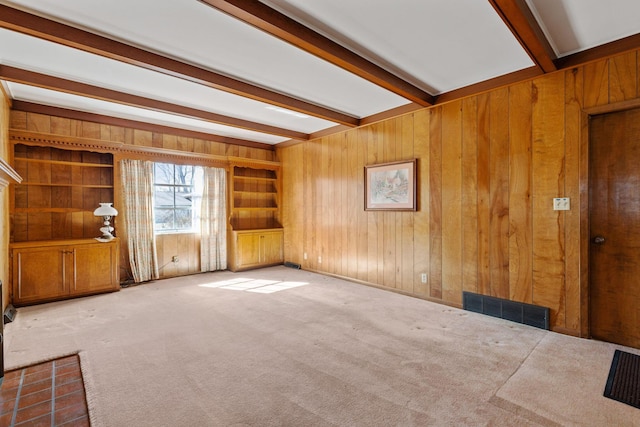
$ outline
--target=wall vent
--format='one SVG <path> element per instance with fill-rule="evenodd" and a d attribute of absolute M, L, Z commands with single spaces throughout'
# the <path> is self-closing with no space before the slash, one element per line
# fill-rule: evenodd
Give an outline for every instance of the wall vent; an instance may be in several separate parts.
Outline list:
<path fill-rule="evenodd" d="M 499 298 L 464 291 L 463 294 L 463 309 L 470 311 L 508 320 L 547 330 L 550 330 L 550 313 L 549 308 L 525 303 L 517 302 Z"/>
<path fill-rule="evenodd" d="M 301 269 L 301 265 L 299 264 L 287 261 L 285 263 L 284 261 L 284 266 L 287 267 L 297 269 Z"/>

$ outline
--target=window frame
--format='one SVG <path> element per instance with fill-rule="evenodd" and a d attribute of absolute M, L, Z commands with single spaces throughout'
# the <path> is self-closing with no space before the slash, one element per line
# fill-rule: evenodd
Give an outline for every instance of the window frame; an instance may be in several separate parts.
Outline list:
<path fill-rule="evenodd" d="M 202 167 L 196 165 L 164 162 L 154 162 L 153 203 L 154 225 L 154 234 L 186 234 L 199 232 L 199 219 L 198 208 L 202 193 L 201 189 L 197 182 L 198 175 L 202 175 Z M 158 228 L 158 224 L 157 219 L 159 211 L 172 211 L 172 228 Z M 169 189 L 173 199 L 173 204 L 159 205 L 157 199 L 158 187 Z M 193 168 L 190 172 L 191 176 L 191 184 L 179 183 L 176 177 L 176 170 L 181 167 Z M 191 226 L 188 228 L 175 228 L 179 222 L 176 213 L 179 211 L 190 211 L 190 220 Z M 158 172 L 159 165 L 167 165 L 172 167 L 172 173 L 169 178 L 165 177 L 164 181 L 172 181 L 170 182 L 161 182 L 164 180 L 159 179 Z M 185 205 L 178 205 L 175 197 L 181 193 L 190 194 L 190 203 L 189 207 L 180 207 Z M 187 189 L 187 191 L 177 191 L 177 189 Z"/>

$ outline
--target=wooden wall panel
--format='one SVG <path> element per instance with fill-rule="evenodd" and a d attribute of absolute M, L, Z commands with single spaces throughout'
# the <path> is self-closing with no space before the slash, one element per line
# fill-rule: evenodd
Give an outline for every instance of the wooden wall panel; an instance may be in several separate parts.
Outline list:
<path fill-rule="evenodd" d="M 397 255 L 397 241 L 396 236 L 402 233 L 396 233 L 397 218 L 398 214 L 394 212 L 382 212 L 379 217 L 382 219 L 382 236 L 379 236 L 378 243 L 378 260 L 383 264 L 384 268 L 383 285 L 390 288 L 397 288 L 396 279 L 396 272 L 398 264 Z M 382 133 L 379 142 L 382 144 L 380 148 L 383 153 L 383 162 L 393 162 L 398 160 L 396 150 L 398 144 L 396 132 L 397 118 L 383 122 L 381 126 Z"/>
<path fill-rule="evenodd" d="M 609 67 L 609 59 L 588 64 L 583 67 L 584 81 L 584 87 L 583 91 L 584 101 L 584 107 L 593 107 L 607 104 L 609 101 L 609 89 L 608 85 Z"/>
<path fill-rule="evenodd" d="M 581 324 L 583 304 L 588 305 L 587 292 L 582 293 L 581 284 L 582 274 L 580 265 L 581 253 L 581 213 L 583 209 L 580 196 L 581 174 L 583 170 L 587 177 L 586 162 L 581 161 L 581 140 L 582 114 L 583 94 L 581 89 L 583 85 L 583 74 L 581 69 L 575 69 L 565 74 L 565 196 L 569 198 L 574 205 L 572 210 L 565 212 L 565 284 L 566 288 L 565 309 L 565 328 L 570 331 L 578 331 L 584 328 Z M 583 208 L 588 209 L 586 203 Z M 588 202 L 585 197 L 584 203 Z M 585 155 L 588 150 L 584 150 Z"/>
<path fill-rule="evenodd" d="M 535 96 L 533 107 L 533 171 L 532 175 L 533 187 L 533 290 L 533 303 L 552 308 L 552 325 L 564 325 L 564 300 L 565 296 L 564 265 L 564 212 L 552 210 L 553 197 L 564 197 L 564 173 L 565 169 L 564 146 L 564 74 L 556 73 L 551 76 L 534 80 L 533 84 Z"/>
<path fill-rule="evenodd" d="M 491 295 L 490 256 L 489 258 L 490 240 L 490 158 L 489 129 L 490 131 L 489 108 L 489 98 L 488 94 L 483 94 L 478 96 L 478 135 L 477 139 L 478 147 L 478 157 L 477 176 L 478 196 L 477 195 L 478 206 L 478 292 L 485 295 Z"/>
<path fill-rule="evenodd" d="M 414 256 L 413 254 L 415 286 L 413 294 L 423 297 L 429 296 L 429 291 L 430 239 L 430 206 L 429 202 L 430 178 L 430 115 L 428 110 L 422 110 L 413 114 L 414 144 L 414 155 L 417 159 L 417 212 L 413 216 L 414 222 L 413 226 L 414 238 Z M 426 274 L 426 281 L 422 282 L 422 274 Z"/>
<path fill-rule="evenodd" d="M 637 54 L 635 51 L 611 58 L 609 62 L 609 103 L 618 102 L 633 99 L 637 97 L 637 81 L 636 77 L 637 69 Z"/>
<path fill-rule="evenodd" d="M 509 128 L 510 136 L 509 159 L 510 171 L 509 182 L 509 299 L 532 304 L 532 197 L 532 85 L 530 81 L 511 87 L 509 95 Z"/>
<path fill-rule="evenodd" d="M 0 279 L 5 285 L 2 290 L 2 294 L 3 307 L 0 307 L 3 313 L 5 308 L 10 301 L 9 296 L 10 283 L 9 270 L 9 254 L 8 250 L 10 238 L 10 220 L 9 215 L 11 202 L 10 199 L 10 191 L 8 188 L 0 191 L 0 212 L 5 213 L 0 216 Z M 9 138 L 10 114 L 10 97 L 4 92 L 4 87 L 0 84 L 0 157 L 9 164 L 11 159 Z"/>
<path fill-rule="evenodd" d="M 588 297 L 585 288 L 586 266 L 582 264 L 588 243 L 584 233 L 587 211 L 586 108 L 639 99 L 640 66 L 637 52 L 631 52 L 491 91 L 451 103 L 433 106 L 404 116 L 344 132 L 338 137 L 327 137 L 280 149 L 284 176 L 300 182 L 303 198 L 284 199 L 284 212 L 303 236 L 301 243 L 287 242 L 285 247 L 308 252 L 308 259 L 301 261 L 303 268 L 334 274 L 419 297 L 459 306 L 463 289 L 550 307 L 552 329 L 576 335 L 588 334 Z M 366 212 L 363 207 L 362 180 L 363 166 L 410 157 L 418 158 L 418 211 L 410 213 Z M 315 262 L 320 250 L 342 257 L 343 263 L 329 267 Z M 321 218 L 322 204 L 343 201 L 342 209 L 333 211 L 330 224 Z M 553 211 L 553 197 L 570 197 L 571 211 Z M 347 223 L 348 242 L 335 240 L 327 226 L 343 231 Z M 292 233 L 287 233 L 285 240 L 298 238 Z M 428 284 L 419 280 L 426 273 Z M 328 163 L 323 153 L 331 155 Z"/>
<path fill-rule="evenodd" d="M 430 252 L 429 295 L 431 298 L 442 299 L 442 168 L 442 108 L 438 107 L 430 110 L 429 159 L 430 168 L 429 185 L 430 185 L 429 192 L 430 214 L 429 221 Z"/>
<path fill-rule="evenodd" d="M 414 293 L 418 282 L 418 276 L 414 274 L 414 256 L 415 252 L 414 245 L 414 213 L 404 212 L 400 214 L 401 220 L 401 233 L 397 233 L 401 238 L 401 250 L 397 252 L 400 256 L 400 273 L 397 277 L 398 288 L 407 293 Z M 397 155 L 399 160 L 409 160 L 415 158 L 414 149 L 414 136 L 413 132 L 414 126 L 413 119 L 413 115 L 408 115 L 400 118 L 399 127 L 399 136 L 402 142 L 398 145 L 401 150 Z"/>
<path fill-rule="evenodd" d="M 368 127 L 357 133 L 357 162 L 354 166 L 355 170 L 354 173 L 357 180 L 357 197 L 353 201 L 356 205 L 356 211 L 359 212 L 358 219 L 359 230 L 356 237 L 358 242 L 357 248 L 358 260 L 358 270 L 356 274 L 357 279 L 364 281 L 368 280 L 368 271 L 370 270 L 368 265 L 369 257 L 369 247 L 370 241 L 368 237 L 368 229 L 370 214 L 363 209 L 364 197 L 364 165 L 368 163 L 369 130 L 372 128 Z M 372 266 L 371 270 L 377 270 Z"/>
<path fill-rule="evenodd" d="M 378 257 L 378 249 L 380 245 L 377 241 L 382 238 L 379 225 L 380 221 L 380 213 L 375 211 L 367 213 L 367 262 L 366 271 L 367 275 L 365 280 L 370 283 L 379 284 L 383 283 L 384 264 L 380 263 Z M 367 146 L 367 152 L 366 163 L 362 166 L 371 165 L 383 162 L 383 158 L 378 158 L 378 142 L 379 138 L 378 133 L 379 125 L 375 124 L 367 128 L 371 131 L 367 136 L 368 142 L 364 141 Z"/>
<path fill-rule="evenodd" d="M 489 164 L 490 217 L 489 226 L 490 239 L 489 244 L 490 279 L 491 295 L 502 298 L 509 298 L 509 259 L 508 254 L 509 248 L 509 119 L 508 88 L 504 88 L 490 92 L 489 101 L 489 119 L 490 123 L 489 140 L 490 159 Z"/>
<path fill-rule="evenodd" d="M 477 112 L 478 106 L 477 97 L 462 100 L 462 158 L 461 162 L 462 186 L 461 202 L 462 238 L 462 290 L 472 292 L 478 292 L 478 116 Z"/>
<path fill-rule="evenodd" d="M 462 303 L 462 212 L 461 208 L 462 194 L 462 102 L 458 101 L 442 106 L 442 180 L 441 184 L 442 216 L 442 298 L 456 303 Z"/>

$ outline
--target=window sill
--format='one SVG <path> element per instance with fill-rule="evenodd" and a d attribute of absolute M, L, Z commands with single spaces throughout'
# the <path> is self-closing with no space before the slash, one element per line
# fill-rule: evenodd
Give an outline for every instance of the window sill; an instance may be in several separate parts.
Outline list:
<path fill-rule="evenodd" d="M 154 235 L 158 236 L 159 235 L 183 235 L 190 234 L 199 235 L 200 233 L 199 231 L 187 230 L 182 231 L 180 230 L 168 230 L 166 231 L 154 231 Z"/>

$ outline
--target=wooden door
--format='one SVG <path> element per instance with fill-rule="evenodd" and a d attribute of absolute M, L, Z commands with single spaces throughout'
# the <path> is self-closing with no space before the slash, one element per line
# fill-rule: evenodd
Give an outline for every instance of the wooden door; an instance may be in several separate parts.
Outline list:
<path fill-rule="evenodd" d="M 589 180 L 590 238 L 589 257 L 590 277 L 590 331 L 594 338 L 629 346 L 640 348 L 640 109 L 594 116 L 590 123 Z"/>

